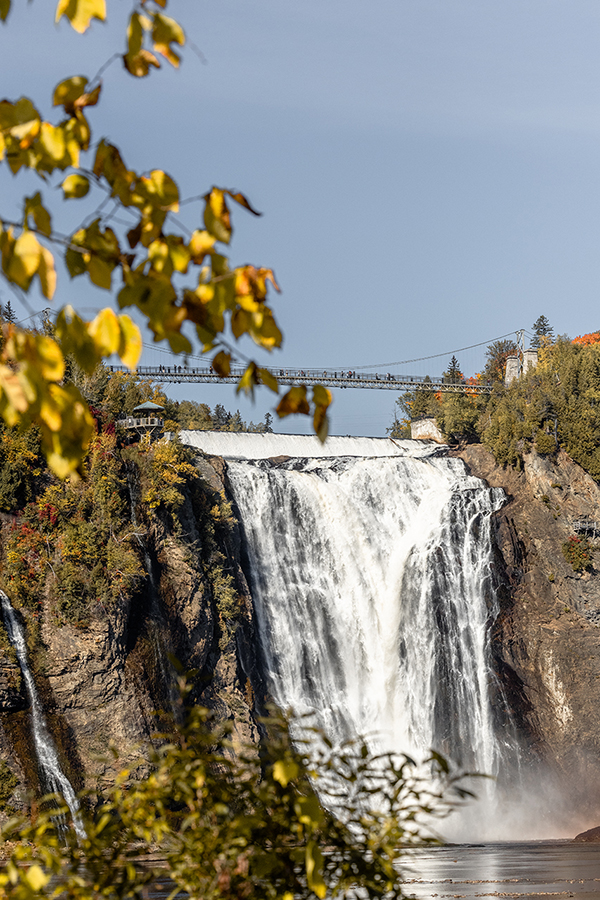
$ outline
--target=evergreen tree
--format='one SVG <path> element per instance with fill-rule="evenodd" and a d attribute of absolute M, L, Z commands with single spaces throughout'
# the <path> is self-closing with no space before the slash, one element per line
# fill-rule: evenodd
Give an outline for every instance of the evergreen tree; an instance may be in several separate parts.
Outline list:
<path fill-rule="evenodd" d="M 460 369 L 459 363 L 455 355 L 453 355 L 447 371 L 443 373 L 444 382 L 452 384 L 459 384 L 463 379 L 463 375 Z"/>
<path fill-rule="evenodd" d="M 554 338 L 554 334 L 553 329 L 548 320 L 544 315 L 540 315 L 532 327 L 535 335 L 531 342 L 531 348 L 539 348 L 550 342 L 552 342 Z"/>
<path fill-rule="evenodd" d="M 2 305 L 0 311 L 0 315 L 2 319 L 6 322 L 10 324 L 16 323 L 17 319 L 16 315 L 9 300 L 7 303 Z"/>
<path fill-rule="evenodd" d="M 231 420 L 232 416 L 225 408 L 222 404 L 216 404 L 213 415 L 213 429 L 219 431 L 228 431 Z"/>
<path fill-rule="evenodd" d="M 266 412 L 264 420 L 265 432 L 268 433 L 273 433 L 273 429 L 272 425 L 273 421 L 273 418 L 270 412 Z"/>

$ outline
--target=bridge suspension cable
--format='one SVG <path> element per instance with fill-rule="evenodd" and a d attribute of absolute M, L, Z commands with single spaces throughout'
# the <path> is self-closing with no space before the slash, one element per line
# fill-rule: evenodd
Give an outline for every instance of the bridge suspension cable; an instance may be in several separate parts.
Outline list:
<path fill-rule="evenodd" d="M 384 368 L 408 364 L 440 358 L 452 356 L 452 355 L 482 346 L 492 344 L 497 341 L 507 338 L 517 333 L 515 330 L 495 338 L 480 342 L 443 353 L 439 353 L 400 361 L 352 367 L 354 371 L 372 369 Z"/>

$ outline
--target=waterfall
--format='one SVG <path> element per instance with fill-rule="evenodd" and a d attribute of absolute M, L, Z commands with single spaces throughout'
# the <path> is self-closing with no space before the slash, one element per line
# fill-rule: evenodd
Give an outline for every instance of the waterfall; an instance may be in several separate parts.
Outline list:
<path fill-rule="evenodd" d="M 61 768 L 56 748 L 47 726 L 42 706 L 28 662 L 27 648 L 24 630 L 6 594 L 0 590 L 0 600 L 3 618 L 10 643 L 14 647 L 22 673 L 31 710 L 32 733 L 42 781 L 48 792 L 62 795 L 71 813 L 73 823 L 78 839 L 83 840 L 87 835 L 81 818 L 79 803 L 73 787 Z"/>
<path fill-rule="evenodd" d="M 279 460 L 229 458 L 228 477 L 241 518 L 261 645 L 271 691 L 278 704 L 299 714 L 313 714 L 315 723 L 335 742 L 366 734 L 374 751 L 392 750 L 423 758 L 431 748 L 446 754 L 465 769 L 498 776 L 506 766 L 506 740 L 498 741 L 489 694 L 494 678 L 490 663 L 489 630 L 497 612 L 490 574 L 492 513 L 502 505 L 505 494 L 468 475 L 461 460 L 424 453 L 423 445 L 404 441 L 395 454 L 361 458 L 354 438 L 346 443 L 350 456 Z M 482 822 L 498 809 L 497 787 L 485 782 L 476 789 L 492 802 L 482 814 Z M 471 837 L 482 834 L 470 810 Z M 276 436 L 270 435 L 270 451 L 276 450 Z M 458 824 L 451 836 L 466 833 Z"/>

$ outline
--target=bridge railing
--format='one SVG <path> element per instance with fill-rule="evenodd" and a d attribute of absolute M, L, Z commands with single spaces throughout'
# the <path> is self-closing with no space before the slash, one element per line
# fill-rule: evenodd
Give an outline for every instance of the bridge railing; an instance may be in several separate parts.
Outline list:
<path fill-rule="evenodd" d="M 462 381 L 457 383 L 441 376 L 434 377 L 414 375 L 394 375 L 390 373 L 357 372 L 352 370 L 287 368 L 283 367 L 264 367 L 284 384 L 303 383 L 311 384 L 321 382 L 332 386 L 380 388 L 410 390 L 413 384 L 417 387 L 426 387 L 430 390 L 482 393 L 491 390 L 491 385 L 473 384 Z M 173 365 L 141 366 L 135 371 L 138 377 L 170 382 L 183 381 L 198 381 L 224 383 L 236 383 L 246 370 L 241 367 L 232 367 L 229 376 L 220 376 L 209 366 L 198 367 L 175 364 Z M 129 372 L 122 366 L 110 366 L 112 372 Z"/>

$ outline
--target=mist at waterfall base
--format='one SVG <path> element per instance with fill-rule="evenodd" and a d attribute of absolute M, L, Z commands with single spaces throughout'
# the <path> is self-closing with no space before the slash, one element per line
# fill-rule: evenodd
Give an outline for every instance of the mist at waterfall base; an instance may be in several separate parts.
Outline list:
<path fill-rule="evenodd" d="M 57 750 L 48 728 L 33 676 L 29 667 L 26 640 L 24 629 L 7 595 L 0 590 L 0 605 L 9 640 L 15 651 L 22 674 L 31 712 L 31 726 L 33 741 L 37 757 L 42 786 L 47 792 L 62 796 L 70 811 L 74 828 L 78 838 L 83 839 L 86 835 L 80 813 L 80 806 L 73 787 L 61 768 Z"/>
<path fill-rule="evenodd" d="M 336 455 L 328 458 L 329 442 L 313 458 L 299 457 L 315 439 L 272 435 L 205 435 L 189 432 L 185 442 L 228 456 L 228 478 L 241 520 L 262 651 L 272 694 L 282 708 L 306 715 L 336 743 L 363 734 L 374 751 L 405 752 L 422 761 L 433 748 L 454 761 L 463 770 L 489 774 L 493 779 L 473 779 L 477 800 L 434 827 L 452 841 L 533 839 L 571 834 L 572 823 L 560 821 L 560 793 L 552 788 L 549 773 L 523 769 L 518 739 L 491 664 L 489 634 L 498 609 L 491 581 L 491 516 L 504 502 L 504 493 L 467 474 L 464 464 L 423 443 L 337 439 Z M 204 447 L 207 440 L 217 440 L 219 447 Z"/>

